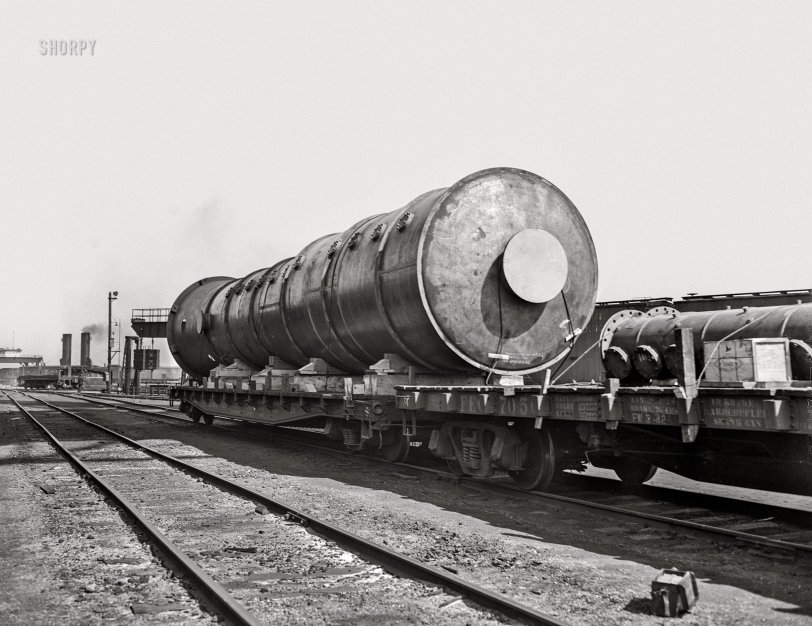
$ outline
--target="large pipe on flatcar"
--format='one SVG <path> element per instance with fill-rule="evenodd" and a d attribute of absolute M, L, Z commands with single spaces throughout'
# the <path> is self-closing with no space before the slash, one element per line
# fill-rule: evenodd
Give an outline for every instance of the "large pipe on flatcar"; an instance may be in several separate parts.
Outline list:
<path fill-rule="evenodd" d="M 574 204 L 554 185 L 531 172 L 499 167 L 475 173 L 449 187 L 425 193 L 401 209 L 365 218 L 341 233 L 324 236 L 310 243 L 297 255 L 238 279 L 223 277 L 205 278 L 188 287 L 173 304 L 168 319 L 168 341 L 175 360 L 194 377 L 204 378 L 214 367 L 240 360 L 257 368 L 266 366 L 271 356 L 298 368 L 313 358 L 321 358 L 339 371 L 359 374 L 391 352 L 428 372 L 490 371 L 499 374 L 536 372 L 561 360 L 593 312 L 597 286 L 597 259 L 589 231 Z"/>
<path fill-rule="evenodd" d="M 608 320 L 601 334 L 601 351 L 605 369 L 610 376 L 624 380 L 632 378 L 654 379 L 678 377 L 679 363 L 675 350 L 676 346 L 675 329 L 688 328 L 692 330 L 697 372 L 702 370 L 704 363 L 704 343 L 726 340 L 761 338 L 788 338 L 792 371 L 794 378 L 810 380 L 812 363 L 812 303 L 793 305 L 771 306 L 682 313 L 662 307 L 647 313 L 639 311 L 621 311 Z"/>

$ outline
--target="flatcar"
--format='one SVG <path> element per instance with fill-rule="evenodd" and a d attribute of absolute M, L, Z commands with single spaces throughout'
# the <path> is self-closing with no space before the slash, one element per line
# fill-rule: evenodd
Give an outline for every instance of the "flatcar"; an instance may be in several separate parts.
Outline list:
<path fill-rule="evenodd" d="M 496 168 L 475 173 L 446 188 L 424 193 L 401 209 L 363 219 L 343 232 L 319 238 L 294 256 L 240 278 L 207 277 L 184 289 L 170 309 L 167 334 L 171 352 L 188 377 L 172 394 L 195 421 L 211 422 L 213 414 L 261 423 L 317 426 L 352 450 L 374 449 L 393 460 L 404 459 L 415 444 L 424 445 L 459 474 L 484 477 L 506 471 L 524 489 L 545 489 L 562 470 L 583 470 L 587 463 L 612 469 L 626 482 L 645 482 L 660 467 L 702 480 L 812 494 L 812 376 L 804 366 L 812 351 L 812 304 L 795 304 L 773 311 L 746 310 L 687 315 L 665 305 L 613 315 L 583 352 L 599 354 L 607 375 L 600 383 L 562 384 L 570 358 L 594 310 L 598 276 L 595 248 L 582 216 L 563 192 L 541 176 L 512 168 Z"/>

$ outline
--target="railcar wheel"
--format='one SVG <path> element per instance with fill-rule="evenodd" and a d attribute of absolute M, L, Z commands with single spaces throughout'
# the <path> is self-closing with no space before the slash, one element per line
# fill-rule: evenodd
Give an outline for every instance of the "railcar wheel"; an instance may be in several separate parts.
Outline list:
<path fill-rule="evenodd" d="M 390 462 L 402 462 L 406 460 L 410 450 L 411 438 L 402 434 L 398 431 L 385 431 L 381 434 L 384 438 L 384 443 L 381 449 L 382 454 L 385 459 Z M 388 432 L 394 432 L 390 436 Z"/>
<path fill-rule="evenodd" d="M 651 479 L 655 474 L 658 468 L 650 464 L 631 457 L 623 457 L 618 459 L 613 469 L 615 473 L 623 483 L 631 485 L 640 485 Z"/>
<path fill-rule="evenodd" d="M 189 409 L 188 414 L 194 423 L 199 423 L 201 418 L 201 412 L 195 407 L 193 406 Z"/>
<path fill-rule="evenodd" d="M 203 420 L 206 425 L 212 425 L 213 423 L 214 417 L 212 414 L 204 413 L 202 415 Z"/>
<path fill-rule="evenodd" d="M 555 447 L 548 429 L 541 429 L 529 428 L 522 431 L 522 438 L 529 445 L 527 466 L 523 469 L 509 472 L 512 479 L 521 489 L 532 490 L 544 490 L 549 486 L 556 474 Z"/>

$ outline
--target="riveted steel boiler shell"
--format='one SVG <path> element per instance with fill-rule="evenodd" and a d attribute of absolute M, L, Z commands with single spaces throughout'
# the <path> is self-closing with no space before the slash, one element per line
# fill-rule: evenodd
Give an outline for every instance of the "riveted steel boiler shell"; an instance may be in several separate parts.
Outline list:
<path fill-rule="evenodd" d="M 593 311 L 597 285 L 597 261 L 590 234 L 578 211 L 561 191 L 537 175 L 517 169 L 499 168 L 478 172 L 449 187 L 425 193 L 400 210 L 363 219 L 343 233 L 316 239 L 291 260 L 222 287 L 205 305 L 211 320 L 205 339 L 226 362 L 239 358 L 261 368 L 271 354 L 299 367 L 315 356 L 348 373 L 360 373 L 388 353 L 396 353 L 421 368 L 438 372 L 491 371 L 498 373 L 530 373 L 550 365 L 565 355 L 575 329 L 583 328 Z M 255 294 L 244 296 L 248 284 Z"/>
<path fill-rule="evenodd" d="M 223 355 L 219 353 L 209 338 L 210 318 L 209 307 L 214 296 L 233 282 L 234 278 L 224 277 L 209 277 L 198 281 L 187 288 L 178 296 L 169 312 L 167 327 L 167 337 L 170 350 L 175 360 L 185 372 L 201 377 L 218 365 L 223 362 Z"/>
<path fill-rule="evenodd" d="M 290 266 L 296 261 L 291 258 L 282 261 L 271 267 L 264 276 L 259 285 L 256 302 L 251 311 L 252 319 L 255 326 L 260 345 L 266 357 L 263 363 L 267 362 L 267 356 L 272 355 L 292 364 L 303 364 L 308 362 L 308 358 L 295 344 L 290 334 L 290 329 L 282 309 L 282 297 L 286 290 L 285 278 Z"/>
<path fill-rule="evenodd" d="M 332 281 L 331 268 L 335 260 L 335 253 L 341 242 L 340 234 L 333 234 L 321 238 L 308 245 L 300 254 L 287 274 L 283 301 L 284 313 L 293 341 L 303 354 L 319 356 L 339 369 L 349 372 L 358 372 L 368 368 L 371 363 L 356 359 L 338 335 L 330 313 L 330 286 Z"/>
<path fill-rule="evenodd" d="M 222 313 L 222 321 L 225 325 L 225 331 L 237 355 L 244 355 L 243 360 L 252 363 L 263 363 L 267 361 L 267 353 L 261 343 L 261 338 L 254 322 L 253 312 L 259 305 L 257 298 L 262 294 L 259 285 L 263 277 L 271 268 L 267 268 L 255 271 L 234 284 L 230 296 Z"/>

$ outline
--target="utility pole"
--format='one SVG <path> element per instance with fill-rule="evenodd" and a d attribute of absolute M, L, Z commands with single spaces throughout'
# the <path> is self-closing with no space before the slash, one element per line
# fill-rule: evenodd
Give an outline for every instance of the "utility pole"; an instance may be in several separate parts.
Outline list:
<path fill-rule="evenodd" d="M 113 346 L 112 323 L 112 302 L 117 299 L 118 293 L 117 291 L 108 292 L 108 340 L 107 363 L 107 376 L 106 387 L 107 393 L 111 393 L 112 371 L 112 350 Z"/>

